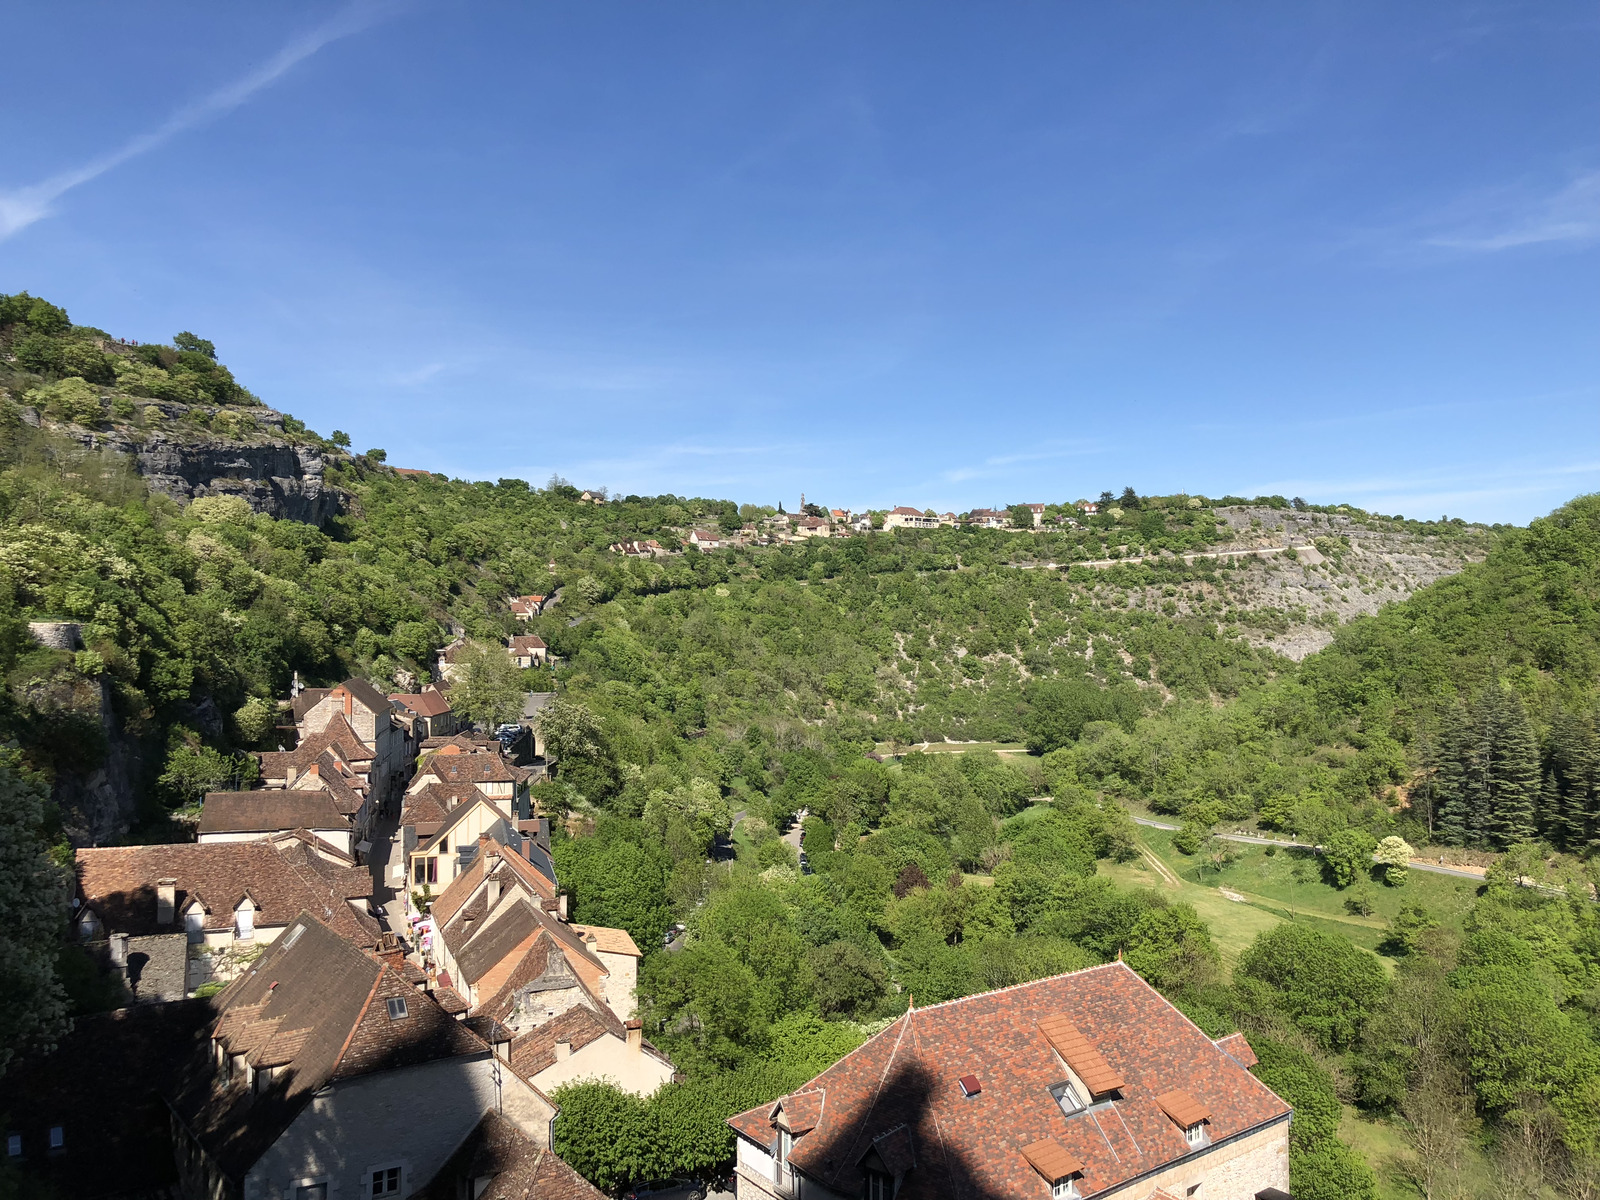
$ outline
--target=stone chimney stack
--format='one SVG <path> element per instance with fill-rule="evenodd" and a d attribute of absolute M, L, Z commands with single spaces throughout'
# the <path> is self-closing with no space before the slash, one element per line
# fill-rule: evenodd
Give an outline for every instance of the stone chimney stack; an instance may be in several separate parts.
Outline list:
<path fill-rule="evenodd" d="M 626 1032 L 627 1046 L 632 1053 L 638 1054 L 642 1053 L 642 1022 L 638 1019 L 631 1019 L 626 1024 Z"/>
<path fill-rule="evenodd" d="M 161 925 L 169 925 L 173 923 L 175 916 L 176 884 L 177 880 L 173 878 L 157 879 L 157 923 Z"/>
<path fill-rule="evenodd" d="M 571 1057 L 572 1046 L 570 1040 L 562 1040 L 555 1043 L 555 1057 L 558 1062 L 565 1060 Z"/>
<path fill-rule="evenodd" d="M 498 903 L 501 895 L 501 881 L 497 878 L 491 878 L 488 882 L 486 891 L 488 908 L 492 911 Z"/>
<path fill-rule="evenodd" d="M 568 896 L 564 893 L 558 897 L 557 904 L 557 914 L 560 920 L 565 921 L 569 920 L 569 915 Z"/>

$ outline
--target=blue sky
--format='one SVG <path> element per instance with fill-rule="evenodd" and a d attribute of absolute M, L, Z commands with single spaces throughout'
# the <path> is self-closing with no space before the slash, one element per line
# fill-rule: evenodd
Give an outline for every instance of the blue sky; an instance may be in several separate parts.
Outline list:
<path fill-rule="evenodd" d="M 1522 522 L 1600 484 L 1600 15 L 1593 5 L 1191 4 L 619 3 L 17 6 L 7 9 L 7 89 L 0 111 L 0 291 L 28 290 L 64 304 L 76 320 L 147 341 L 198 331 L 265 401 L 407 464 L 473 478 L 566 476 L 584 486 L 846 505 L 957 508 L 1138 490 L 1296 494 L 1404 514 Z"/>

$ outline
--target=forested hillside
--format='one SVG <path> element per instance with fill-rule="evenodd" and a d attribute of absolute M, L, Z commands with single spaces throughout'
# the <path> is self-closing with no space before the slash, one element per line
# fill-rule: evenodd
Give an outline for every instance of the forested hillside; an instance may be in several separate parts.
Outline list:
<path fill-rule="evenodd" d="M 597 1182 L 713 1168 L 729 1153 L 722 1117 L 799 1084 L 903 1008 L 1123 957 L 1209 1030 L 1247 1029 L 1263 1061 L 1258 1072 L 1296 1104 L 1295 1194 L 1304 1197 L 1373 1195 L 1380 1178 L 1339 1141 L 1342 1100 L 1398 1141 L 1424 1195 L 1594 1195 L 1600 1086 L 1600 926 L 1591 896 L 1600 826 L 1600 497 L 1582 497 L 1525 530 L 1417 522 L 1283 500 L 1136 495 L 1059 531 L 907 530 L 638 561 L 609 553 L 618 538 L 650 537 L 676 548 L 691 527 L 735 528 L 764 514 L 729 500 L 630 496 L 590 505 L 565 481 L 476 483 L 408 473 L 284 420 L 276 432 L 321 455 L 340 504 L 316 525 L 255 511 L 253 494 L 207 494 L 184 504 L 150 487 L 136 448 L 175 419 L 147 399 L 183 405 L 182 422 L 223 438 L 257 406 L 199 337 L 133 349 L 26 297 L 3 297 L 0 316 L 0 739 L 4 739 L 0 975 L 15 1003 L 0 1020 L 6 1048 L 50 1035 L 66 1009 L 52 949 L 65 914 L 59 850 L 69 842 L 183 837 L 179 814 L 209 788 L 249 779 L 294 671 L 313 684 L 360 674 L 391 691 L 459 632 L 490 647 L 516 629 L 506 599 L 529 592 L 555 597 L 534 623 L 560 661 L 508 684 L 562 693 L 547 733 L 561 766 L 539 802 L 574 819 L 555 856 L 579 920 L 627 927 L 647 954 L 640 989 L 650 1031 L 688 1075 L 647 1103 L 590 1084 L 562 1095 L 561 1153 Z M 1187 902 L 1125 880 L 1152 852 L 1129 810 L 1176 817 L 1175 846 L 1223 870 L 1222 827 L 1284 831 L 1328 850 L 1294 859 L 1298 884 L 1339 897 L 1357 922 L 1392 916 L 1380 956 L 1290 910 L 1240 953 Z M 1466 910 L 1431 909 L 1399 858 L 1374 868 L 1381 840 L 1501 857 Z M 459 705 L 491 718 L 503 669 L 462 683 Z M 1310 630 L 1332 643 L 1298 662 L 1273 649 Z M 29 622 L 75 623 L 72 648 L 40 644 Z M 780 833 L 802 809 L 806 870 Z M 680 949 L 660 951 L 663 929 L 688 925 Z M 1210 557 L 1225 548 L 1273 550 L 1271 557 Z"/>

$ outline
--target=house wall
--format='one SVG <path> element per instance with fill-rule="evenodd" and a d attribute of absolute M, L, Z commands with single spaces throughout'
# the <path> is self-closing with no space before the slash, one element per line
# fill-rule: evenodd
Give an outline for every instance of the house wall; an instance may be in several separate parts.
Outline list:
<path fill-rule="evenodd" d="M 604 952 L 596 950 L 595 954 L 610 973 L 605 983 L 605 999 L 608 1006 L 621 1020 L 626 1021 L 635 1017 L 638 960 L 630 955 Z"/>
<path fill-rule="evenodd" d="M 1273 1187 L 1289 1192 L 1288 1139 L 1289 1121 L 1285 1121 L 1244 1138 L 1189 1156 L 1176 1165 L 1121 1189 L 1105 1194 L 1115 1200 L 1144 1200 L 1154 1189 L 1162 1188 L 1176 1196 L 1185 1196 L 1191 1187 L 1202 1184 L 1195 1200 L 1252 1200 L 1259 1191 Z"/>
<path fill-rule="evenodd" d="M 632 1049 L 621 1039 L 607 1033 L 577 1050 L 564 1060 L 558 1060 L 534 1077 L 532 1082 L 543 1092 L 548 1093 L 564 1084 L 578 1080 L 610 1079 L 621 1089 L 642 1096 L 649 1096 L 671 1079 L 674 1068 L 640 1049 Z"/>
<path fill-rule="evenodd" d="M 338 1083 L 313 1100 L 246 1174 L 242 1200 L 295 1200 L 297 1187 L 326 1180 L 329 1200 L 367 1200 L 372 1170 L 396 1166 L 402 1168 L 401 1198 L 423 1189 L 488 1111 L 499 1110 L 503 1083 L 510 1070 L 486 1053 L 477 1058 L 458 1058 L 364 1076 Z M 526 1108 L 527 1096 L 519 1092 L 517 1106 Z"/>

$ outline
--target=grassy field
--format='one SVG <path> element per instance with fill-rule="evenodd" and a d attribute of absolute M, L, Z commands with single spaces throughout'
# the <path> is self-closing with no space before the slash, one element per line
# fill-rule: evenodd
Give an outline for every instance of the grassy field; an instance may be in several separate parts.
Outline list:
<path fill-rule="evenodd" d="M 1224 958 L 1230 965 L 1258 934 L 1282 921 L 1295 920 L 1345 936 L 1367 950 L 1377 950 L 1389 920 L 1403 905 L 1421 903 L 1440 924 L 1459 926 L 1479 885 L 1471 880 L 1412 871 L 1405 885 L 1395 889 L 1371 880 L 1342 891 L 1323 881 L 1320 861 L 1308 852 L 1241 844 L 1235 846 L 1239 858 L 1218 871 L 1198 858 L 1185 856 L 1171 847 L 1172 833 L 1140 826 L 1141 858 L 1130 864 L 1104 864 L 1102 869 L 1120 884 L 1154 888 L 1194 906 L 1210 926 Z M 1368 917 L 1349 912 L 1344 902 L 1360 889 L 1370 900 L 1373 911 Z"/>

